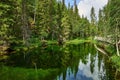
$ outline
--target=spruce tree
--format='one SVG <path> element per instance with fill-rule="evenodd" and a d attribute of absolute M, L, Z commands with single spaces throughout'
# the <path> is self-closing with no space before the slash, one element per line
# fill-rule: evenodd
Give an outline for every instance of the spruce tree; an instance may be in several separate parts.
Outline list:
<path fill-rule="evenodd" d="M 90 15 L 91 19 L 91 35 L 94 36 L 96 34 L 97 30 L 96 23 L 96 19 L 94 7 L 93 8 L 92 6 Z"/>

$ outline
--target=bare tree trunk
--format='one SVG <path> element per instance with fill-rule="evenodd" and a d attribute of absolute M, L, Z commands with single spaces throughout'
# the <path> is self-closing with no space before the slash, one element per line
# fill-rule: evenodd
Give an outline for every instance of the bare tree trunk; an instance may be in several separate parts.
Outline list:
<path fill-rule="evenodd" d="M 27 3 L 26 5 L 26 0 L 22 0 L 22 15 L 21 13 L 22 21 L 22 28 L 21 26 L 22 30 L 22 35 L 24 44 L 28 46 L 29 42 L 28 44 L 29 35 L 28 33 L 29 31 L 28 23 L 27 19 L 27 16 L 26 9 L 27 11 L 26 7 Z"/>
<path fill-rule="evenodd" d="M 116 42 L 116 45 L 117 55 L 120 56 L 118 44 L 117 40 Z"/>
<path fill-rule="evenodd" d="M 34 12 L 34 24 L 36 20 L 36 15 L 38 4 L 38 0 L 35 0 Z"/>
<path fill-rule="evenodd" d="M 117 24 L 116 25 L 116 31 L 115 29 L 116 35 L 115 34 L 116 40 L 116 45 L 117 55 L 120 56 L 119 50 L 118 39 L 118 31 L 119 33 L 117 26 L 118 28 L 118 20 L 116 19 Z"/>
<path fill-rule="evenodd" d="M 116 37 L 116 47 L 117 55 L 120 56 L 119 49 L 118 38 L 117 34 Z M 116 29 L 117 29 L 117 28 L 116 27 Z"/>

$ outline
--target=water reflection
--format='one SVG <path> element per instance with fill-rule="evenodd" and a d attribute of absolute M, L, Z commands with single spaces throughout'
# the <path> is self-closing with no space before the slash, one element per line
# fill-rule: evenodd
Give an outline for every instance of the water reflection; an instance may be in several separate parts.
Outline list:
<path fill-rule="evenodd" d="M 15 54 L 10 55 L 10 57 L 4 63 L 5 66 L 9 66 L 8 67 L 9 70 L 8 69 L 5 74 L 10 75 L 11 69 L 10 67 L 14 67 L 12 68 L 15 72 L 16 73 L 12 74 L 12 78 L 11 75 L 9 80 L 14 80 L 14 75 L 16 79 L 24 80 L 21 78 L 24 77 L 25 77 L 25 80 L 30 80 L 27 78 L 35 78 L 31 80 L 114 80 L 114 72 L 111 71 L 111 66 L 107 61 L 107 60 L 104 56 L 100 55 L 102 53 L 98 53 L 96 49 L 94 48 L 93 44 L 81 44 L 79 45 L 62 45 L 64 46 L 51 45 L 44 48 L 43 47 L 39 47 L 38 49 L 31 50 L 26 53 L 25 53 L 21 51 Z M 27 73 L 24 75 L 17 71 L 18 70 L 20 70 L 22 73 L 21 69 L 15 68 L 17 67 L 21 68 Z M 6 77 L 7 79 L 6 75 L 2 74 L 0 77 L 0 80 L 7 80 Z M 3 73 L 5 72 L 1 67 L 0 71 Z M 31 75 L 26 76 L 26 74 L 31 74 L 32 72 L 32 77 Z M 22 77 L 19 77 L 16 75 L 22 75 Z M 34 70 L 38 70 L 36 75 L 36 71 Z M 1 79 L 1 78 L 5 78 L 6 79 Z M 42 68 L 42 72 L 41 70 Z M 36 77 L 37 75 L 37 79 Z M 6 68 L 5 69 L 6 71 Z"/>
<path fill-rule="evenodd" d="M 65 79 L 63 73 L 60 73 L 62 74 L 58 76 L 57 79 L 58 80 L 107 80 L 105 79 L 106 73 L 105 75 L 106 71 L 107 70 L 103 69 L 105 64 L 104 63 L 102 59 L 101 61 L 100 68 L 100 70 L 98 66 L 99 62 L 98 64 L 99 60 L 98 62 L 99 58 L 98 60 L 99 56 L 98 58 L 98 53 L 94 56 L 89 53 L 87 57 L 87 63 L 86 64 L 82 62 L 81 58 L 79 61 L 78 70 L 76 74 L 74 70 L 73 72 L 69 66 L 66 71 L 66 75 Z M 93 60 L 94 58 L 94 62 L 93 63 L 95 64 L 92 64 L 93 65 L 95 66 L 91 66 L 91 65 L 92 58 Z M 93 68 L 93 71 L 91 71 L 91 67 Z"/>

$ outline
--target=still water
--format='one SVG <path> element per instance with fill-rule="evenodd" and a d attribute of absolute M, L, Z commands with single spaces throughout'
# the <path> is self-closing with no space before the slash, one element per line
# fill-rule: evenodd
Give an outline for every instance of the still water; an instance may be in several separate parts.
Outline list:
<path fill-rule="evenodd" d="M 106 68 L 105 70 L 104 67 L 105 69 L 105 65 L 102 59 L 101 62 L 100 67 L 98 64 L 98 54 L 97 54 L 93 57 L 92 57 L 94 60 L 93 64 L 94 63 L 93 65 L 90 59 L 91 59 L 91 54 L 90 52 L 87 56 L 86 62 L 87 61 L 86 63 L 83 63 L 81 59 L 79 61 L 78 69 L 75 73 L 74 69 L 72 72 L 72 69 L 69 67 L 67 67 L 66 72 L 66 76 L 64 77 L 62 72 L 57 78 L 57 80 L 107 80 Z M 93 71 L 90 69 L 93 68 Z"/>
<path fill-rule="evenodd" d="M 15 54 L 10 55 L 8 59 L 4 61 L 1 61 L 0 72 L 0 80 L 114 80 L 114 73 L 115 73 L 110 64 L 108 58 L 97 51 L 92 44 L 88 44 L 88 43 L 86 44 L 74 45 L 70 45 L 58 46 L 54 45 L 45 47 L 41 47 L 37 49 L 31 50 L 27 52 L 22 52 L 22 51 Z"/>

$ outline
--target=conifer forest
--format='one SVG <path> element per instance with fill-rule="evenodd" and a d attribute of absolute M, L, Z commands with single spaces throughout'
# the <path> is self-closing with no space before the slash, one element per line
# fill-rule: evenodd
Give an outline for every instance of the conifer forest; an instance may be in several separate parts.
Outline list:
<path fill-rule="evenodd" d="M 0 80 L 120 80 L 120 0 L 108 0 L 107 4 L 103 8 L 99 10 L 98 14 L 95 13 L 95 7 L 92 7 L 90 11 L 90 20 L 85 15 L 81 16 L 79 13 L 78 4 L 76 0 L 68 0 L 73 2 L 73 5 L 66 3 L 67 0 L 0 0 Z M 78 0 L 81 1 L 83 0 Z"/>

